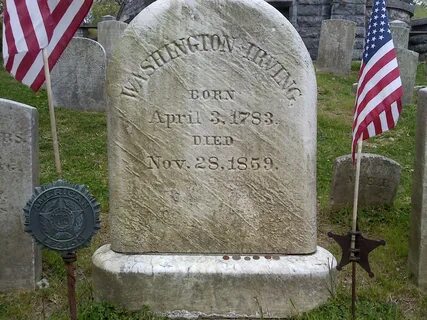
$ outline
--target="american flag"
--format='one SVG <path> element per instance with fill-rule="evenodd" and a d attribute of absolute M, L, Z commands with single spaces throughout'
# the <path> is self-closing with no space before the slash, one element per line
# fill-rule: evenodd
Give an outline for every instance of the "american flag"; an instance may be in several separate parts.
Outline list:
<path fill-rule="evenodd" d="M 6 0 L 3 23 L 3 57 L 5 69 L 19 81 L 36 91 L 41 87 L 45 80 L 43 56 L 42 50 L 47 49 L 50 71 L 56 63 L 88 12 L 94 0 Z"/>
<path fill-rule="evenodd" d="M 372 10 L 372 14 L 369 22 L 363 55 L 362 65 L 360 71 L 354 114 L 352 148 L 353 161 L 355 158 L 355 153 L 358 141 L 361 137 L 364 140 L 384 132 L 394 127 L 398 120 L 402 107 L 401 99 L 403 94 L 402 85 L 394 46 L 389 25 L 386 8 L 386 4 L 384 0 L 374 0 Z"/>

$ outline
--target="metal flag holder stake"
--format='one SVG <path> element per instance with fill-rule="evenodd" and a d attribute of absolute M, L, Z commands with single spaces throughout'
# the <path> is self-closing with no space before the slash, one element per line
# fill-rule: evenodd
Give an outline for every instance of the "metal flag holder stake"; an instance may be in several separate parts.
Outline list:
<path fill-rule="evenodd" d="M 25 221 L 25 231 L 31 234 L 36 242 L 47 248 L 54 250 L 60 253 L 65 265 L 67 276 L 68 298 L 71 320 L 77 320 L 76 278 L 75 271 L 75 263 L 77 260 L 76 250 L 80 248 L 88 245 L 96 231 L 100 229 L 99 210 L 100 206 L 96 199 L 90 195 L 86 187 L 82 185 L 74 185 L 62 180 L 59 180 L 51 184 L 36 188 L 34 193 L 24 209 Z"/>
<path fill-rule="evenodd" d="M 345 235 L 338 235 L 328 231 L 328 236 L 335 240 L 341 248 L 342 256 L 340 261 L 336 268 L 340 272 L 343 267 L 352 262 L 352 320 L 356 319 L 356 302 L 357 298 L 356 287 L 356 264 L 358 264 L 368 273 L 371 278 L 375 276 L 371 269 L 369 261 L 369 254 L 378 247 L 386 244 L 384 240 L 373 240 L 363 237 L 359 230 L 357 221 L 360 174 L 361 167 L 362 147 L 362 136 L 358 142 L 355 184 L 354 195 L 352 231 Z"/>
<path fill-rule="evenodd" d="M 61 255 L 65 265 L 67 272 L 68 299 L 70 315 L 70 320 L 77 320 L 77 309 L 76 288 L 76 281 L 75 270 L 76 268 L 74 262 L 78 261 L 77 260 L 77 256 L 75 252 L 68 252 Z"/>

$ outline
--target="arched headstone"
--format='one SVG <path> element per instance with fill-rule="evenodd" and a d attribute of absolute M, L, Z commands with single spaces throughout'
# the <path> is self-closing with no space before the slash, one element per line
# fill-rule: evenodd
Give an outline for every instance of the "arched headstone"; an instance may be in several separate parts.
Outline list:
<path fill-rule="evenodd" d="M 111 247 L 100 248 L 94 256 L 96 294 L 101 299 L 105 298 L 135 309 L 146 303 L 159 312 L 172 313 L 177 310 L 185 310 L 189 313 L 222 316 L 257 316 L 258 309 L 253 302 L 254 294 L 273 317 L 288 316 L 314 307 L 325 301 L 329 293 L 323 283 L 329 275 L 328 259 L 334 260 L 327 251 L 316 246 L 316 103 L 317 91 L 314 70 L 309 54 L 296 30 L 279 12 L 262 0 L 162 0 L 144 9 L 127 28 L 109 66 L 108 75 L 109 106 L 108 111 L 111 237 Z M 126 284 L 106 279 L 117 272 L 130 280 Z M 160 266 L 152 271 L 161 278 L 147 277 L 148 265 Z M 272 299 L 277 295 L 292 297 L 292 301 Z M 116 293 L 112 295 L 104 283 L 109 283 Z M 124 289 L 132 295 L 120 296 Z"/>
<path fill-rule="evenodd" d="M 55 107 L 61 107 L 78 110 L 87 111 L 105 111 L 106 104 L 105 93 L 106 67 L 106 55 L 104 50 L 98 42 L 86 38 L 74 37 L 70 42 L 55 66 L 52 71 L 52 86 L 54 102 Z"/>

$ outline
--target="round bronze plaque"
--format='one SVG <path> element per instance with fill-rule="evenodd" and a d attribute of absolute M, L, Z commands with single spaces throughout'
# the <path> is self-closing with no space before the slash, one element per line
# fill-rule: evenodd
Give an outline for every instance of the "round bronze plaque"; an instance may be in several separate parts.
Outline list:
<path fill-rule="evenodd" d="M 81 185 L 74 185 L 62 180 L 60 180 L 54 183 L 37 188 L 31 199 L 24 208 L 25 222 L 25 231 L 31 233 L 35 240 L 39 243 L 48 248 L 59 251 L 66 252 L 71 252 L 88 244 L 96 231 L 100 228 L 99 211 L 99 204 L 94 197 L 91 196 L 85 186 Z"/>

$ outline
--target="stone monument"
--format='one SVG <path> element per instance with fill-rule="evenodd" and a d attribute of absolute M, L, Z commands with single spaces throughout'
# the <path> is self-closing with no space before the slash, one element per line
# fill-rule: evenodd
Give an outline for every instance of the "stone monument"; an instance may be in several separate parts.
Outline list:
<path fill-rule="evenodd" d="M 405 22 L 397 20 L 395 20 L 390 22 L 390 29 L 392 33 L 393 41 L 396 48 L 401 48 L 408 49 L 408 48 L 410 29 L 408 25 Z"/>
<path fill-rule="evenodd" d="M 111 59 L 112 52 L 114 49 L 120 38 L 127 26 L 127 23 L 115 20 L 112 16 L 105 16 L 103 21 L 98 23 L 98 41 L 103 47 L 106 53 L 107 60 Z"/>
<path fill-rule="evenodd" d="M 318 57 L 316 63 L 318 70 L 326 72 L 330 72 L 337 75 L 347 75 L 351 70 L 351 65 L 353 54 L 353 50 L 355 39 L 356 23 L 351 21 L 338 19 L 332 19 L 322 21 L 322 26 L 319 47 Z"/>
<path fill-rule="evenodd" d="M 93 278 L 96 298 L 120 304 L 130 309 L 139 309 L 146 303 L 156 312 L 174 316 L 204 316 L 233 318 L 250 317 L 283 318 L 309 310 L 325 302 L 330 295 L 335 261 L 330 253 L 316 245 L 316 81 L 311 59 L 300 37 L 290 23 L 277 11 L 262 0 L 160 0 L 143 10 L 128 26 L 110 63 L 108 73 L 108 110 L 111 244 L 98 248 L 93 257 L 94 269 Z"/>
<path fill-rule="evenodd" d="M 365 153 L 362 156 L 359 193 L 359 206 L 363 207 L 387 205 L 392 205 L 396 195 L 400 180 L 401 170 L 401 166 L 396 162 L 383 156 Z M 353 166 L 351 154 L 336 158 L 334 165 L 332 185 L 330 199 L 330 206 L 331 210 L 338 210 L 347 207 L 352 207 L 353 201 L 355 178 L 355 169 Z"/>
<path fill-rule="evenodd" d="M 397 58 L 398 63 L 403 87 L 403 96 L 402 101 L 404 105 L 412 103 L 413 99 L 414 89 L 416 81 L 416 75 L 417 71 L 419 54 L 416 52 L 403 48 L 396 48 Z"/>
<path fill-rule="evenodd" d="M 21 289 L 35 289 L 36 283 L 39 279 L 41 274 L 41 251 L 29 235 L 24 232 L 24 220 L 23 209 L 26 203 L 31 197 L 34 189 L 38 184 L 39 169 L 38 154 L 38 134 L 37 109 L 12 101 L 0 99 L 0 243 L 0 292 Z"/>
<path fill-rule="evenodd" d="M 427 200 L 427 130 L 426 126 L 427 120 L 427 89 L 423 89 L 419 91 L 418 99 L 417 122 L 416 145 L 415 167 L 413 184 L 411 224 L 410 231 L 409 266 L 410 273 L 413 275 L 416 283 L 423 291 L 427 291 Z"/>
<path fill-rule="evenodd" d="M 106 102 L 105 95 L 106 65 L 106 57 L 104 49 L 98 42 L 86 38 L 74 37 L 70 42 L 55 66 L 52 71 L 52 88 L 55 107 L 61 107 L 78 110 L 87 111 L 105 111 Z"/>

